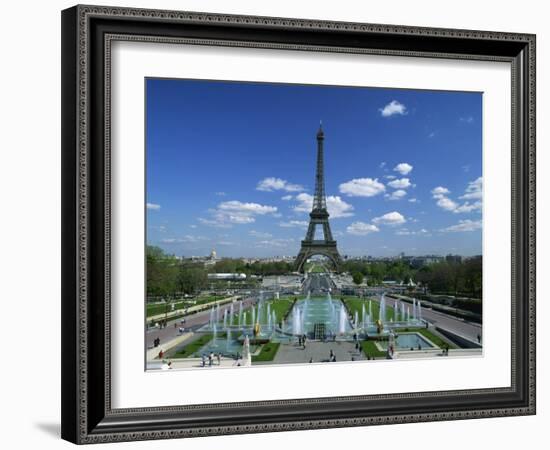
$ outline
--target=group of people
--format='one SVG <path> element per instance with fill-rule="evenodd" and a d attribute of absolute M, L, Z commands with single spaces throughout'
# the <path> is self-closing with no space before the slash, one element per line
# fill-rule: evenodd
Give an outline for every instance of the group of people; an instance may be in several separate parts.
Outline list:
<path fill-rule="evenodd" d="M 204 354 L 201 355 L 201 361 L 202 367 L 206 367 L 207 362 L 208 360 L 208 365 L 209 367 L 213 366 L 215 358 L 217 361 L 217 365 L 220 366 L 221 364 L 221 354 L 219 353 L 215 354 L 211 351 L 207 356 Z"/>

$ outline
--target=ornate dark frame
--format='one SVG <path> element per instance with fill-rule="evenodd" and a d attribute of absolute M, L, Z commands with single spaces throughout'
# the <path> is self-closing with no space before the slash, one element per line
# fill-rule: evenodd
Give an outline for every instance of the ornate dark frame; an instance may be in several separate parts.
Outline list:
<path fill-rule="evenodd" d="M 89 443 L 352 426 L 535 414 L 535 35 L 277 18 L 89 6 L 76 6 L 62 12 L 62 438 L 77 443 Z M 503 388 L 252 402 L 208 405 L 113 409 L 110 400 L 110 56 L 110 43 L 114 40 L 138 40 L 150 42 L 190 43 L 200 45 L 239 46 L 325 52 L 339 52 L 461 59 L 508 61 L 512 68 L 512 213 L 512 343 L 512 386 Z"/>

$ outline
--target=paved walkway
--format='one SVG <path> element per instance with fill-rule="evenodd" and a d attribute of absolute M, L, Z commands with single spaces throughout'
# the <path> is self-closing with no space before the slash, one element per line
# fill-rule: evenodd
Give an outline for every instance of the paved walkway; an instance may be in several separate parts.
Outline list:
<path fill-rule="evenodd" d="M 314 363 L 323 362 L 327 362 L 330 354 L 330 350 L 333 350 L 337 362 L 351 361 L 352 357 L 356 360 L 364 360 L 365 358 L 360 351 L 355 351 L 355 344 L 350 342 L 330 342 L 308 341 L 305 349 L 297 344 L 291 345 L 281 345 L 272 364 L 299 363 L 309 363 L 311 359 Z"/>

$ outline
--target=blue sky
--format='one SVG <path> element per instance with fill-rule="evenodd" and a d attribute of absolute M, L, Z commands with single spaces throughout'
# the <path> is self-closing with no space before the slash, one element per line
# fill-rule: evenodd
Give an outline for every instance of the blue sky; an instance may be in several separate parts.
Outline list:
<path fill-rule="evenodd" d="M 146 79 L 147 241 L 177 255 L 206 255 L 214 248 L 220 256 L 266 257 L 280 255 L 295 255 L 305 234 L 314 186 L 316 151 L 316 135 L 321 119 L 325 135 L 325 178 L 331 227 L 341 254 L 391 256 L 403 252 L 409 255 L 458 253 L 464 255 L 481 254 L 482 132 L 482 94 L 478 93 L 188 80 Z"/>

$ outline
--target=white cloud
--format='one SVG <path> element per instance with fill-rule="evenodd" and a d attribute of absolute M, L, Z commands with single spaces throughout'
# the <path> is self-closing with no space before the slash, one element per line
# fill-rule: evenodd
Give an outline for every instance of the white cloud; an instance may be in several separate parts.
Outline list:
<path fill-rule="evenodd" d="M 441 186 L 436 187 L 431 191 L 433 198 L 437 200 L 436 204 L 443 209 L 455 213 L 467 213 L 475 211 L 481 211 L 482 205 L 481 199 L 482 197 L 482 177 L 479 178 L 469 183 L 467 187 L 464 195 L 458 198 L 468 200 L 461 204 L 449 198 L 450 191 L 446 188 Z M 470 204 L 469 199 L 476 200 Z"/>
<path fill-rule="evenodd" d="M 399 189 L 395 191 L 390 195 L 391 194 L 386 194 L 385 197 L 390 200 L 399 200 L 405 196 L 406 196 L 407 192 L 405 190 Z"/>
<path fill-rule="evenodd" d="M 256 203 L 248 203 L 232 200 L 234 201 L 229 201 L 223 202 L 218 205 L 218 209 L 222 211 L 226 211 L 230 213 L 235 212 L 240 214 L 261 215 L 270 213 L 274 213 L 277 211 L 277 207 L 261 205 Z"/>
<path fill-rule="evenodd" d="M 431 138 L 433 138 L 434 137 L 436 133 L 434 132 L 430 132 L 432 133 L 429 133 L 428 137 Z"/>
<path fill-rule="evenodd" d="M 353 216 L 353 206 L 342 200 L 340 196 L 326 196 L 327 209 L 331 217 L 336 218 L 349 217 Z M 312 209 L 313 205 L 313 196 L 306 193 L 300 193 L 295 198 L 299 203 L 294 208 L 295 211 L 300 213 L 307 212 L 309 213 Z"/>
<path fill-rule="evenodd" d="M 395 179 L 397 177 L 394 175 L 384 175 L 384 178 L 391 180 Z"/>
<path fill-rule="evenodd" d="M 363 236 L 374 232 L 378 232 L 379 228 L 375 225 L 367 223 L 361 222 L 354 222 L 346 228 L 347 233 L 355 235 Z"/>
<path fill-rule="evenodd" d="M 394 100 L 378 110 L 381 112 L 382 117 L 390 117 L 394 115 L 406 115 L 407 111 L 406 106 L 399 102 Z"/>
<path fill-rule="evenodd" d="M 445 210 L 450 211 L 454 211 L 458 208 L 458 204 L 449 198 L 442 195 L 442 196 L 438 197 L 437 202 L 436 202 L 438 206 Z"/>
<path fill-rule="evenodd" d="M 308 226 L 308 222 L 306 221 L 291 220 L 287 222 L 280 222 L 278 226 L 288 228 L 292 227 L 296 227 L 305 228 Z"/>
<path fill-rule="evenodd" d="M 412 236 L 419 235 L 428 236 L 430 235 L 427 229 L 422 229 L 415 231 L 410 230 L 406 228 L 404 228 L 399 230 L 394 234 L 399 235 L 405 236 L 412 235 Z"/>
<path fill-rule="evenodd" d="M 469 219 L 464 220 L 459 220 L 458 224 L 439 230 L 445 232 L 469 232 L 477 230 L 482 228 L 482 221 L 480 220 L 473 221 Z"/>
<path fill-rule="evenodd" d="M 473 123 L 474 119 L 472 116 L 468 116 L 464 117 L 460 117 L 460 122 L 468 123 L 469 124 Z"/>
<path fill-rule="evenodd" d="M 277 211 L 277 207 L 262 205 L 255 203 L 247 203 L 233 200 L 220 203 L 216 209 L 210 211 L 212 218 L 210 219 L 199 218 L 198 220 L 205 225 L 223 228 L 227 228 L 231 226 L 231 224 L 246 224 L 255 222 L 255 217 L 259 215 L 273 214 L 274 216 Z"/>
<path fill-rule="evenodd" d="M 280 198 L 284 201 L 288 201 L 292 199 L 294 197 L 291 195 L 286 195 Z"/>
<path fill-rule="evenodd" d="M 464 204 L 457 206 L 455 210 L 452 212 L 457 213 L 468 213 L 474 211 L 481 211 L 482 206 L 482 202 L 478 201 L 477 201 L 473 203 L 465 202 Z"/>
<path fill-rule="evenodd" d="M 460 197 L 460 199 L 481 200 L 482 198 L 482 194 L 483 180 L 481 176 L 475 180 L 471 182 L 469 182 L 464 195 Z"/>
<path fill-rule="evenodd" d="M 406 222 L 406 220 L 403 215 L 396 211 L 394 211 L 375 218 L 372 221 L 373 223 L 381 225 L 397 225 L 402 224 Z"/>
<path fill-rule="evenodd" d="M 160 241 L 162 243 L 166 244 L 187 243 L 195 243 L 201 241 L 210 240 L 206 237 L 202 236 L 187 235 L 185 235 L 179 238 L 165 238 Z"/>
<path fill-rule="evenodd" d="M 384 168 L 386 166 L 386 162 L 381 162 L 379 166 L 380 168 Z"/>
<path fill-rule="evenodd" d="M 447 188 L 440 186 L 439 186 L 435 188 L 430 192 L 433 194 L 434 198 L 439 198 L 439 197 L 450 193 L 450 192 Z"/>
<path fill-rule="evenodd" d="M 279 239 L 274 239 L 264 240 L 260 241 L 255 244 L 255 247 L 264 248 L 270 248 L 274 247 L 279 248 L 284 248 L 289 247 L 291 243 L 292 244 L 294 243 L 294 239 L 291 238 L 287 239 L 277 238 Z"/>
<path fill-rule="evenodd" d="M 161 206 L 158 204 L 150 203 L 148 203 L 146 204 L 147 210 L 160 210 Z"/>
<path fill-rule="evenodd" d="M 397 179 L 392 181 L 388 183 L 389 186 L 396 189 L 404 189 L 410 187 L 411 185 L 409 178 L 400 178 L 402 179 Z"/>
<path fill-rule="evenodd" d="M 408 202 L 413 203 L 419 203 L 419 200 L 416 198 L 410 198 L 408 201 Z"/>
<path fill-rule="evenodd" d="M 413 170 L 413 166 L 407 163 L 405 163 L 404 162 L 396 165 L 393 170 L 400 173 L 402 175 L 406 175 L 412 171 Z"/>
<path fill-rule="evenodd" d="M 360 178 L 356 179 L 353 179 L 347 182 L 340 184 L 339 189 L 341 193 L 346 194 L 350 196 L 369 197 L 375 196 L 385 191 L 385 186 L 376 179 L 366 178 Z"/>
<path fill-rule="evenodd" d="M 228 195 L 226 193 L 222 191 L 215 192 L 215 195 L 218 196 L 224 196 Z"/>
<path fill-rule="evenodd" d="M 271 234 L 267 232 L 262 232 L 254 230 L 249 231 L 249 235 L 258 238 L 263 239 L 267 239 L 273 237 L 272 234 Z"/>
<path fill-rule="evenodd" d="M 296 192 L 304 190 L 303 186 L 297 184 L 293 184 L 287 181 L 280 178 L 268 177 L 258 182 L 256 189 L 260 191 L 267 191 L 267 192 L 279 190 L 283 190 L 289 192 Z"/>

